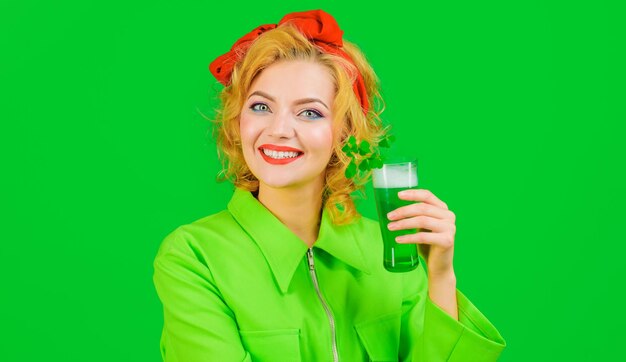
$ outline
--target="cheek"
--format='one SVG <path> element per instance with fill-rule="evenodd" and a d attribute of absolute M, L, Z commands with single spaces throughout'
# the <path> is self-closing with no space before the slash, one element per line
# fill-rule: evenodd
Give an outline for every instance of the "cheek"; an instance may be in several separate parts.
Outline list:
<path fill-rule="evenodd" d="M 242 146 L 244 149 L 244 151 L 251 146 L 254 146 L 254 141 L 255 141 L 258 130 L 253 127 L 254 123 L 248 118 L 242 115 L 239 122 L 239 131 L 241 138 Z"/>
<path fill-rule="evenodd" d="M 330 155 L 331 151 L 332 153 L 333 137 L 332 126 L 329 124 L 324 127 L 320 127 L 316 128 L 310 132 L 309 136 L 311 141 L 315 144 L 315 148 L 320 150 L 326 151 Z"/>
<path fill-rule="evenodd" d="M 255 122 L 252 122 L 252 120 L 242 115 L 239 121 L 239 130 L 241 145 L 241 150 L 245 161 L 249 168 L 253 168 L 254 163 L 255 151 L 255 143 L 258 138 L 258 134 L 259 130 L 254 127 Z"/>

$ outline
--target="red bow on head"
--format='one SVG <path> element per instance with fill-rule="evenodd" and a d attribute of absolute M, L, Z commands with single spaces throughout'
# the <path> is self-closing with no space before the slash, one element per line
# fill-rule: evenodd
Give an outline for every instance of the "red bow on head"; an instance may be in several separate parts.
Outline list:
<path fill-rule="evenodd" d="M 288 22 L 292 24 L 313 43 L 326 53 L 339 56 L 354 64 L 350 56 L 342 50 L 343 44 L 342 38 L 343 32 L 333 17 L 322 10 L 311 10 L 313 11 L 296 12 L 285 15 L 278 24 L 268 24 L 259 26 L 238 40 L 231 48 L 229 52 L 218 57 L 210 64 L 209 69 L 216 79 L 225 86 L 229 84 L 233 68 L 237 62 L 241 59 L 255 39 L 265 32 Z M 361 104 L 363 111 L 367 114 L 369 106 L 365 84 L 362 75 L 357 70 L 357 78 L 353 86 L 355 94 Z"/>

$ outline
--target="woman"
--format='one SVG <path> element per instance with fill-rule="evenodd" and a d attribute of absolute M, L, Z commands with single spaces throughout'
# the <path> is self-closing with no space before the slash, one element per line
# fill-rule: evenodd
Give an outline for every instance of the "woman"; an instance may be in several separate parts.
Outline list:
<path fill-rule="evenodd" d="M 350 195 L 367 181 L 369 172 L 349 180 L 344 173 L 351 160 L 341 149 L 349 136 L 375 144 L 386 134 L 379 120 L 377 77 L 357 47 L 342 40 L 342 32 L 331 15 L 319 10 L 287 14 L 277 25 L 261 25 L 235 43 L 231 51 L 217 58 L 209 68 L 224 87 L 215 128 L 220 155 L 224 162 L 223 179 L 231 180 L 237 188 L 226 210 L 180 227 L 165 238 L 155 260 L 154 283 L 164 307 L 164 325 L 160 348 L 165 361 L 494 361 L 506 344 L 495 328 L 457 289 L 452 262 L 456 219 L 445 203 L 427 190 L 409 190 L 400 197 L 417 202 L 390 213 L 391 228 L 431 230 L 407 236 L 402 242 L 419 244 L 427 263 L 428 275 L 423 267 L 407 273 L 390 273 L 382 267 L 382 244 L 378 223 L 358 215 Z"/>

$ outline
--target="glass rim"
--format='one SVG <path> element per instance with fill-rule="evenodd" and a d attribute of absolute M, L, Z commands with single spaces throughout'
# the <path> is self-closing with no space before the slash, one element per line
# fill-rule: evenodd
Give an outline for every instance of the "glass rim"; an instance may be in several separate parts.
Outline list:
<path fill-rule="evenodd" d="M 382 165 L 396 165 L 409 164 L 413 164 L 417 165 L 418 161 L 418 159 L 414 157 L 406 156 L 400 156 L 398 157 L 393 157 L 385 159 L 382 163 Z"/>

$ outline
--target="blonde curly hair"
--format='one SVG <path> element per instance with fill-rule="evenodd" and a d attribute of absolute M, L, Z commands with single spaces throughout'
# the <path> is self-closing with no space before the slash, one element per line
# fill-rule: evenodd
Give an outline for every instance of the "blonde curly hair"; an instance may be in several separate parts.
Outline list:
<path fill-rule="evenodd" d="M 345 171 L 351 160 L 341 149 L 350 135 L 361 141 L 365 140 L 375 147 L 382 139 L 387 131 L 379 117 L 384 109 L 384 103 L 379 90 L 379 80 L 363 54 L 357 46 L 344 40 L 343 51 L 349 54 L 354 64 L 338 56 L 323 52 L 306 38 L 299 30 L 287 23 L 265 32 L 255 40 L 241 60 L 234 66 L 230 84 L 221 91 L 220 96 L 221 105 L 216 111 L 216 116 L 213 122 L 213 134 L 217 144 L 218 154 L 223 167 L 216 177 L 219 182 L 230 181 L 237 187 L 256 193 L 259 187 L 259 181 L 252 173 L 245 162 L 241 145 L 239 119 L 246 97 L 253 82 L 263 69 L 279 61 L 300 60 L 313 61 L 327 67 L 335 82 L 336 92 L 332 112 L 334 116 L 333 131 L 334 136 L 333 152 L 326 170 L 323 194 L 323 206 L 329 210 L 332 223 L 339 225 L 351 223 L 360 217 L 351 195 L 355 191 L 362 191 L 372 172 L 361 173 L 350 179 L 345 177 Z M 359 72 L 363 77 L 370 105 L 366 115 L 354 92 L 355 71 Z"/>

